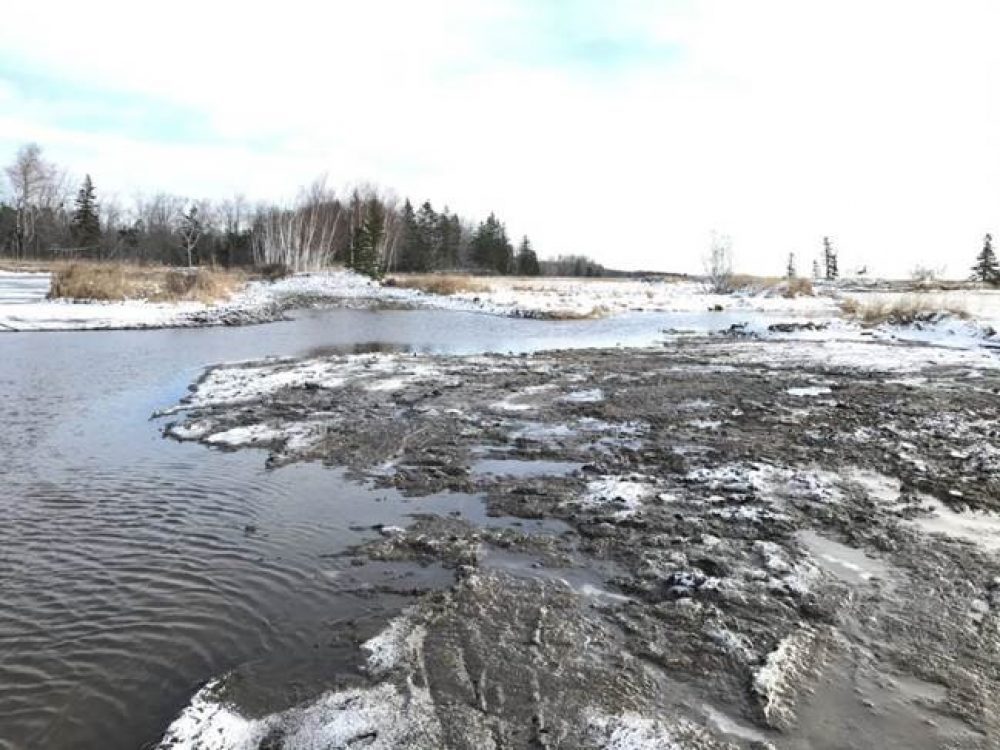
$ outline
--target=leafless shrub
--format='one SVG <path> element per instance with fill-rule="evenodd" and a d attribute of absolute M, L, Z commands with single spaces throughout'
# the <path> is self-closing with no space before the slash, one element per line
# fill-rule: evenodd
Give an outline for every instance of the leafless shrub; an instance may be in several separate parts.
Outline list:
<path fill-rule="evenodd" d="M 732 245 L 730 238 L 726 235 L 713 232 L 709 251 L 704 259 L 705 273 L 707 282 L 711 291 L 720 294 L 727 294 L 733 291 L 731 286 L 733 274 Z"/>
<path fill-rule="evenodd" d="M 944 273 L 944 268 L 935 268 L 921 264 L 918 264 L 910 270 L 910 279 L 921 284 L 928 284 L 937 281 Z"/>
<path fill-rule="evenodd" d="M 793 298 L 799 296 L 814 296 L 814 290 L 812 282 L 809 278 L 793 278 L 787 280 L 783 294 L 785 298 Z"/>
<path fill-rule="evenodd" d="M 854 298 L 845 298 L 840 305 L 842 313 L 858 320 L 865 326 L 873 326 L 885 323 L 896 325 L 908 325 L 918 322 L 928 322 L 944 316 L 951 316 L 966 320 L 969 316 L 969 312 L 963 305 L 922 295 L 909 294 L 893 299 L 862 302 Z"/>

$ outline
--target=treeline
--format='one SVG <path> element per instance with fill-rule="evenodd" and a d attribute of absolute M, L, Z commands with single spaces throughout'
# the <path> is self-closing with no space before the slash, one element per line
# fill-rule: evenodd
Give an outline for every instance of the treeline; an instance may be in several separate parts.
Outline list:
<path fill-rule="evenodd" d="M 561 255 L 553 259 L 540 261 L 541 274 L 548 276 L 582 276 L 586 277 L 644 275 L 640 272 L 629 274 L 610 270 L 583 255 Z"/>
<path fill-rule="evenodd" d="M 301 191 L 291 204 L 251 203 L 241 196 L 222 201 L 192 200 L 166 193 L 138 196 L 127 206 L 112 197 L 102 196 L 89 174 L 79 185 L 72 185 L 64 169 L 46 159 L 37 144 L 23 146 L 5 170 L 5 190 L 0 193 L 0 254 L 18 259 L 77 258 L 108 259 L 180 265 L 250 266 L 279 264 L 297 271 L 317 270 L 332 264 L 342 264 L 375 277 L 397 271 L 425 272 L 458 270 L 496 274 L 525 274 L 600 275 L 602 267 L 586 258 L 575 256 L 540 262 L 528 237 L 523 237 L 515 249 L 502 222 L 493 214 L 478 223 L 461 218 L 446 207 L 438 213 L 428 200 L 415 210 L 408 199 L 401 204 L 391 193 L 371 186 L 360 187 L 340 196 L 321 179 Z"/>

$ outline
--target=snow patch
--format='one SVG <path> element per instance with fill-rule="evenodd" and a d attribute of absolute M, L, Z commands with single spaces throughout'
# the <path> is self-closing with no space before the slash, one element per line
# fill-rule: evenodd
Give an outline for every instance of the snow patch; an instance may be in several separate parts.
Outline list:
<path fill-rule="evenodd" d="M 419 654 L 427 631 L 420 625 L 415 624 L 407 613 L 392 620 L 387 628 L 377 635 L 362 644 L 362 648 L 369 653 L 367 664 L 369 672 L 375 676 L 380 676 L 401 664 L 405 658 Z"/>
<path fill-rule="evenodd" d="M 925 533 L 943 535 L 971 543 L 990 553 L 1000 552 L 1000 515 L 984 511 L 969 510 L 961 512 L 953 511 L 940 501 L 933 497 L 924 495 L 921 499 L 922 510 L 931 514 L 909 522 Z"/>
<path fill-rule="evenodd" d="M 613 715 L 594 709 L 585 718 L 586 726 L 585 735 L 590 742 L 604 750 L 680 750 L 693 747 L 709 747 L 707 734 L 699 727 L 685 720 L 679 720 L 667 724 L 662 721 L 628 711 Z"/>
<path fill-rule="evenodd" d="M 391 750 L 398 747 L 439 747 L 441 740 L 441 732 L 429 690 L 409 684 L 404 689 L 385 683 L 372 688 L 330 692 L 309 705 L 257 719 L 243 717 L 233 708 L 218 702 L 214 696 L 218 683 L 214 681 L 201 690 L 182 713 L 170 726 L 158 746 L 162 750 L 259 750 L 270 735 L 280 736 L 283 750 L 349 747 L 362 741 L 369 750 Z"/>
<path fill-rule="evenodd" d="M 599 388 L 583 390 L 570 392 L 561 397 L 559 401 L 570 403 L 594 403 L 603 401 L 605 397 L 603 391 Z"/>
<path fill-rule="evenodd" d="M 809 659 L 816 646 L 817 633 L 812 628 L 804 627 L 780 641 L 775 649 L 769 653 L 764 664 L 754 675 L 752 684 L 754 692 L 760 700 L 762 712 L 769 725 L 778 728 L 789 723 L 793 715 L 794 703 L 798 693 L 797 683 L 809 665 Z"/>
<path fill-rule="evenodd" d="M 282 432 L 275 428 L 261 424 L 241 426 L 210 435 L 204 441 L 213 445 L 222 445 L 230 447 L 241 447 L 250 446 L 273 442 L 283 438 Z"/>
<path fill-rule="evenodd" d="M 227 705 L 218 698 L 221 680 L 213 680 L 196 693 L 188 706 L 169 727 L 158 747 L 166 750 L 257 750 L 270 734 L 281 735 L 284 750 L 345 747 L 364 740 L 364 747 L 385 750 L 400 747 L 439 747 L 441 732 L 432 698 L 427 687 L 416 687 L 409 679 L 403 687 L 384 682 L 373 687 L 329 692 L 310 704 L 256 719 L 242 716 L 236 707 Z M 409 658 L 418 658 L 426 632 L 405 613 L 361 647 L 369 652 L 368 669 L 373 676 L 381 676 Z"/>
<path fill-rule="evenodd" d="M 578 503 L 585 508 L 592 509 L 597 508 L 612 507 L 616 509 L 615 516 L 619 518 L 626 518 L 634 515 L 641 507 L 644 500 L 652 494 L 653 488 L 648 482 L 636 481 L 619 477 L 608 476 L 588 482 L 584 495 L 579 499 Z"/>
<path fill-rule="evenodd" d="M 807 387 L 796 387 L 788 388 L 787 393 L 793 396 L 800 397 L 813 397 L 832 393 L 830 388 L 826 386 L 809 386 Z"/>

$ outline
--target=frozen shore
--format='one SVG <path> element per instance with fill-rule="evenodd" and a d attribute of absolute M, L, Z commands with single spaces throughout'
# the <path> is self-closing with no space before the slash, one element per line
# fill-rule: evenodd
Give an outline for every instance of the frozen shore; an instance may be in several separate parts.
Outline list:
<path fill-rule="evenodd" d="M 999 413 L 1000 361 L 988 351 L 871 341 L 761 340 L 735 334 L 724 337 L 671 339 L 660 349 L 561 351 L 522 356 L 354 355 L 243 363 L 211 369 L 167 415 L 166 435 L 229 450 L 265 448 L 271 464 L 313 460 L 346 467 L 355 479 L 413 496 L 413 523 L 372 529 L 372 540 L 348 553 L 351 565 L 441 566 L 455 577 L 445 590 L 414 593 L 412 606 L 358 640 L 355 678 L 332 669 L 327 690 L 275 710 L 248 712 L 241 701 L 254 689 L 239 672 L 214 677 L 167 730 L 162 748 L 305 748 L 330 745 L 406 748 L 556 747 L 703 750 L 714 748 L 991 748 L 1000 740 L 1000 632 Z M 421 496 L 481 497 L 489 517 L 421 512 Z M 548 529 L 527 532 L 518 519 L 542 520 Z"/>
<path fill-rule="evenodd" d="M 0 274 L 0 331 L 105 330 L 252 324 L 284 319 L 289 311 L 302 308 L 347 307 L 450 310 L 513 317 L 549 319 L 582 319 L 634 313 L 704 315 L 699 332 L 730 327 L 733 316 L 747 316 L 735 333 L 764 338 L 783 338 L 791 331 L 796 338 L 849 341 L 900 340 L 963 348 L 1000 345 L 1000 292 L 978 291 L 924 296 L 944 309 L 960 302 L 968 308 L 971 318 L 963 320 L 946 314 L 906 326 L 884 324 L 868 328 L 843 317 L 838 308 L 844 294 L 835 287 L 821 288 L 815 296 L 784 297 L 772 290 L 723 295 L 706 292 L 703 284 L 692 281 L 497 277 L 483 280 L 489 290 L 444 296 L 378 283 L 345 270 L 312 274 L 298 274 L 275 282 L 251 281 L 229 300 L 212 305 L 190 302 L 169 304 L 138 301 L 110 303 L 45 299 L 49 279 L 46 274 Z M 900 295 L 882 291 L 852 291 L 851 296 L 872 301 L 891 301 Z M 727 313 L 713 322 L 710 310 Z"/>
<path fill-rule="evenodd" d="M 311 274 L 299 274 L 273 282 L 253 281 L 230 299 L 211 306 L 197 303 L 161 304 L 138 301 L 109 303 L 44 299 L 48 277 L 44 274 L 6 274 L 0 280 L 0 329 L 26 331 L 128 328 L 178 327 L 278 320 L 286 310 L 307 306 L 384 306 L 443 309 L 518 317 L 579 317 L 612 315 L 627 312 L 701 312 L 716 306 L 756 312 L 833 314 L 834 301 L 823 297 L 802 297 L 790 300 L 777 296 L 749 295 L 738 296 L 706 294 L 695 282 L 652 282 L 617 280 L 525 279 L 489 278 L 490 291 L 444 296 L 380 284 L 346 270 Z M 15 281 L 21 287 L 28 283 L 34 294 L 13 293 Z"/>

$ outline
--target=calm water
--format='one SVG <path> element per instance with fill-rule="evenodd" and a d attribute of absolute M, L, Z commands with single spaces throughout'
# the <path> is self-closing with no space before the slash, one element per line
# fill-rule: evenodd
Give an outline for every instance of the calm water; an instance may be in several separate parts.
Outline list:
<path fill-rule="evenodd" d="M 383 576 L 387 571 L 358 572 L 331 555 L 371 536 L 356 529 L 378 523 L 406 523 L 406 514 L 424 508 L 482 513 L 478 499 L 462 497 L 409 501 L 345 481 L 339 472 L 312 465 L 265 471 L 261 452 L 226 453 L 163 439 L 150 413 L 177 401 L 206 364 L 272 355 L 295 355 L 383 344 L 421 351 L 523 351 L 554 347 L 654 343 L 677 316 L 640 315 L 595 322 L 541 322 L 437 311 L 334 311 L 305 313 L 294 322 L 233 329 L 0 334 L 0 655 L 0 748 L 135 748 L 155 739 L 203 681 L 240 665 L 255 664 L 276 678 L 301 659 L 322 663 L 343 619 L 386 616 L 403 601 L 355 595 L 360 575 Z"/>

